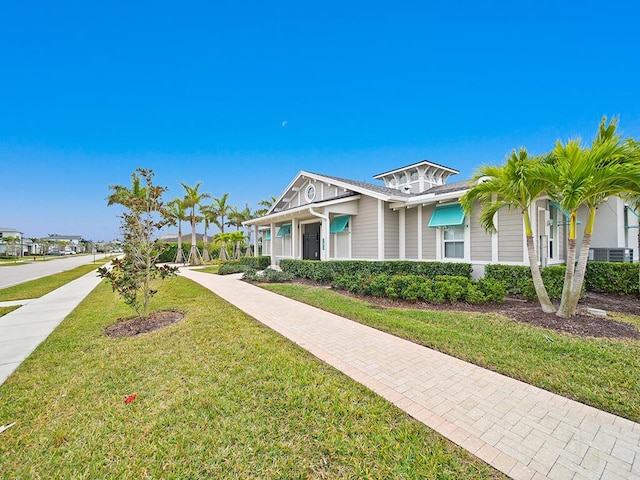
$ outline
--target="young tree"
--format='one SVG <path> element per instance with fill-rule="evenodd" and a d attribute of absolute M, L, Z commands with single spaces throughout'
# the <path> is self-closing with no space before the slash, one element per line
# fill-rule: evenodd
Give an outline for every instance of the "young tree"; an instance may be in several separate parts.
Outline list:
<path fill-rule="evenodd" d="M 549 313 L 556 311 L 549 297 L 543 282 L 539 266 L 533 237 L 533 233 L 529 211 L 531 204 L 545 189 L 545 183 L 532 177 L 532 167 L 538 163 L 539 159 L 535 157 L 529 157 L 526 149 L 522 148 L 516 153 L 515 149 L 507 159 L 506 165 L 498 166 L 482 166 L 473 177 L 477 181 L 461 199 L 461 204 L 467 214 L 471 213 L 474 202 L 480 202 L 481 208 L 480 223 L 488 231 L 495 231 L 494 215 L 504 207 L 517 209 L 522 213 L 523 217 L 528 255 L 534 287 L 543 311 Z"/>
<path fill-rule="evenodd" d="M 118 201 L 109 204 L 118 203 L 125 207 L 122 217 L 121 229 L 124 239 L 124 257 L 112 260 L 110 268 L 103 267 L 98 270 L 100 277 L 105 278 L 123 299 L 125 303 L 133 308 L 139 317 L 145 319 L 149 317 L 151 299 L 157 292 L 156 288 L 157 280 L 173 276 L 178 269 L 174 267 L 156 265 L 157 260 L 162 251 L 157 241 L 152 240 L 154 234 L 172 221 L 165 209 L 161 198 L 166 188 L 152 185 L 153 171 L 139 168 L 133 174 L 134 186 L 142 180 L 146 183 L 144 189 L 117 189 Z M 109 186 L 113 190 L 116 195 L 115 187 Z"/>
<path fill-rule="evenodd" d="M 225 219 L 229 212 L 230 207 L 227 202 L 230 193 L 225 193 L 221 197 L 217 198 L 213 198 L 213 202 L 212 207 L 214 214 L 212 220 L 214 224 L 218 227 L 221 233 L 225 234 Z"/>
<path fill-rule="evenodd" d="M 191 247 L 189 255 L 189 261 L 191 265 L 202 265 L 202 257 L 197 247 L 196 224 L 203 219 L 196 214 L 196 207 L 199 207 L 203 199 L 211 197 L 206 193 L 200 193 L 199 189 L 202 183 L 203 182 L 199 182 L 193 187 L 181 182 L 181 184 L 185 190 L 184 204 L 185 208 L 191 209 L 189 216 L 192 231 L 191 242 Z"/>

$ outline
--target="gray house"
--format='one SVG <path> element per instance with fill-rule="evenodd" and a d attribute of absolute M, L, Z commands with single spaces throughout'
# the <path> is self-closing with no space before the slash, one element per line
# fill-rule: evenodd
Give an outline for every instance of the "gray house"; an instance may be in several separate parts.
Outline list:
<path fill-rule="evenodd" d="M 528 265 L 523 218 L 520 211 L 503 209 L 496 215 L 497 232 L 488 233 L 481 227 L 478 219 L 480 208 L 474 208 L 471 216 L 465 216 L 458 199 L 469 189 L 470 181 L 446 183 L 450 176 L 457 174 L 457 170 L 424 160 L 420 162 L 376 175 L 373 178 L 384 183 L 379 185 L 302 171 L 292 180 L 265 216 L 247 221 L 243 224 L 254 229 L 254 252 L 258 252 L 258 239 L 262 238 L 262 254 L 271 256 L 273 266 L 284 258 L 319 260 L 398 260 L 468 262 L 474 264 L 474 273 L 481 276 L 487 263 Z M 614 251 L 625 248 L 629 253 L 637 243 L 638 216 L 620 198 L 612 197 L 599 209 L 592 244 L 597 257 L 599 248 Z M 567 231 L 567 215 L 550 199 L 541 196 L 531 207 L 530 213 L 542 265 L 562 264 L 565 258 Z"/>

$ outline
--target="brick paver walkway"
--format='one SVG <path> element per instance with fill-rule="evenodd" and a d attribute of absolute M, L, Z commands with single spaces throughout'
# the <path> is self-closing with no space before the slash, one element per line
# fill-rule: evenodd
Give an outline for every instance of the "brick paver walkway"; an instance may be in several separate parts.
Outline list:
<path fill-rule="evenodd" d="M 238 276 L 218 276 L 181 268 L 181 274 L 205 286 L 221 297 L 390 401 L 423 423 L 514 479 L 623 479 L 640 478 L 640 424 L 598 410 L 438 352 L 239 281 Z"/>

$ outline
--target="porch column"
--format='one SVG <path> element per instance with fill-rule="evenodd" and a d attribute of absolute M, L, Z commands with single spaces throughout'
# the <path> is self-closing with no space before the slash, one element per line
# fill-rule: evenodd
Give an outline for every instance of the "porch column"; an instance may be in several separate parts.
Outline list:
<path fill-rule="evenodd" d="M 419 261 L 423 260 L 423 208 L 421 203 L 417 208 L 417 225 L 418 233 L 417 231 L 418 237 L 417 241 L 418 249 L 418 255 L 417 257 Z"/>
<path fill-rule="evenodd" d="M 406 260 L 406 208 L 400 208 L 399 211 L 399 260 Z"/>
<path fill-rule="evenodd" d="M 277 263 L 276 264 L 275 245 L 275 223 L 271 223 L 270 226 L 270 251 L 271 265 L 272 267 L 276 267 Z"/>
<path fill-rule="evenodd" d="M 256 225 L 253 226 L 254 233 L 254 237 L 253 241 L 254 245 L 254 256 L 259 256 L 258 237 L 258 226 Z"/>
<path fill-rule="evenodd" d="M 321 259 L 326 261 L 330 259 L 330 222 L 327 214 L 327 218 L 322 218 L 321 231 Z"/>
<path fill-rule="evenodd" d="M 291 249 L 291 255 L 293 259 L 299 259 L 299 240 L 298 242 L 299 235 L 298 230 L 299 232 L 299 223 L 298 219 L 292 218 L 291 235 L 291 243 L 292 241 Z"/>
<path fill-rule="evenodd" d="M 378 255 L 378 260 L 384 260 L 385 255 L 384 248 L 384 200 L 378 199 L 377 224 Z"/>

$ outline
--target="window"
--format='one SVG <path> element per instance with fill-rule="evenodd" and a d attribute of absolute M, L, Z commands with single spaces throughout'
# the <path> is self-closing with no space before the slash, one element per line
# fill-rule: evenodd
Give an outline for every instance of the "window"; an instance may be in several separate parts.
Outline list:
<path fill-rule="evenodd" d="M 464 225 L 452 225 L 442 227 L 444 248 L 444 258 L 455 258 L 459 259 L 464 258 Z"/>
<path fill-rule="evenodd" d="M 407 177 L 405 173 L 402 173 L 399 177 L 398 184 L 403 184 L 407 183 Z"/>
<path fill-rule="evenodd" d="M 306 201 L 311 202 L 315 199 L 316 191 L 315 187 L 313 184 L 309 184 L 306 189 L 305 192 Z"/>
<path fill-rule="evenodd" d="M 418 181 L 418 172 L 417 170 L 413 170 L 410 174 L 410 180 L 411 182 Z"/>
<path fill-rule="evenodd" d="M 549 237 L 548 254 L 550 259 L 554 259 L 554 255 L 555 241 L 557 236 L 558 214 L 558 210 L 554 206 L 550 204 L 549 207 L 549 214 L 550 220 Z"/>

